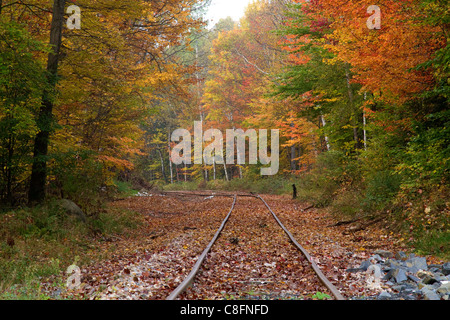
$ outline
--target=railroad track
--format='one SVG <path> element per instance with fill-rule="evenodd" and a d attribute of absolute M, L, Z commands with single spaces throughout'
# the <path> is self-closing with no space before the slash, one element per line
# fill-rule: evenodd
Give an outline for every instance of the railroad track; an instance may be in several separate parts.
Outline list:
<path fill-rule="evenodd" d="M 291 243 L 308 262 L 311 267 L 320 281 L 329 291 L 336 300 L 346 300 L 337 289 L 325 276 L 309 254 L 297 241 L 283 224 L 267 203 L 260 195 L 252 194 L 232 194 L 223 192 L 212 194 L 193 192 L 187 192 L 181 193 L 173 192 L 169 192 L 164 195 L 178 196 L 223 197 L 232 197 L 233 201 L 232 205 L 226 217 L 218 229 L 213 238 L 198 259 L 191 271 L 181 284 L 165 299 L 168 300 L 175 300 L 187 290 L 193 284 L 212 248 L 216 243 L 223 231 L 235 209 L 238 197 L 251 197 L 260 200 L 268 210 L 278 225 L 288 237 Z"/>

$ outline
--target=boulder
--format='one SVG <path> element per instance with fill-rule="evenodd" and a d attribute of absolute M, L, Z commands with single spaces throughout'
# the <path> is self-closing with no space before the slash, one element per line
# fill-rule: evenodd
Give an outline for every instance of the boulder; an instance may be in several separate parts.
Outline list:
<path fill-rule="evenodd" d="M 394 274 L 395 281 L 398 283 L 400 283 L 404 281 L 408 280 L 408 278 L 404 270 L 398 268 Z"/>
<path fill-rule="evenodd" d="M 434 277 L 434 274 L 432 272 L 426 271 L 421 270 L 416 273 L 416 276 L 420 278 L 420 279 L 424 279 L 426 277 L 432 277 L 430 278 Z"/>
<path fill-rule="evenodd" d="M 72 201 L 67 199 L 60 199 L 57 204 L 64 210 L 66 214 L 76 217 L 78 219 L 83 222 L 86 222 L 86 217 L 85 215 L 79 206 Z"/>
<path fill-rule="evenodd" d="M 446 262 L 448 263 L 443 264 L 442 269 L 442 273 L 446 276 L 450 275 L 450 262 Z"/>
<path fill-rule="evenodd" d="M 401 251 L 400 251 L 395 254 L 395 258 L 398 260 L 404 261 L 407 260 L 407 256 L 406 253 L 405 253 Z"/>
<path fill-rule="evenodd" d="M 382 291 L 378 297 L 379 301 L 380 300 L 390 299 L 392 297 L 391 294 L 386 291 L 383 291 L 383 293 Z"/>
<path fill-rule="evenodd" d="M 364 271 L 368 271 L 367 270 L 372 264 L 373 263 L 369 260 L 365 260 L 367 261 L 363 261 L 360 266 L 359 268 Z"/>
<path fill-rule="evenodd" d="M 384 250 L 376 250 L 374 253 L 384 258 L 393 258 L 394 256 L 394 254 L 392 252 Z"/>
<path fill-rule="evenodd" d="M 413 275 L 409 274 L 408 277 L 408 278 L 416 283 L 418 283 L 422 280 L 421 279 Z"/>
<path fill-rule="evenodd" d="M 423 295 L 425 300 L 441 300 L 441 298 L 439 294 L 438 294 L 433 290 L 431 290 L 426 287 L 424 287 L 421 291 L 421 292 Z"/>
<path fill-rule="evenodd" d="M 447 295 L 449 295 L 450 293 L 450 282 L 448 282 L 441 284 L 441 285 L 437 290 L 437 292 L 441 294 L 442 296 Z"/>
<path fill-rule="evenodd" d="M 424 270 L 427 271 L 428 269 L 426 258 L 420 257 L 412 257 L 406 261 L 406 266 L 409 268 L 416 268 L 420 270 Z"/>

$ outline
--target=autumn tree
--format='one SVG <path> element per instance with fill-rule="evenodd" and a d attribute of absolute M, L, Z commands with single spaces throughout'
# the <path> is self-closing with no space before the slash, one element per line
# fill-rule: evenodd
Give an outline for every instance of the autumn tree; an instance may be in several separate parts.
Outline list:
<path fill-rule="evenodd" d="M 159 100 L 163 92 L 172 87 L 174 92 L 185 83 L 178 81 L 191 71 L 177 66 L 178 62 L 170 59 L 167 49 L 183 42 L 184 36 L 198 28 L 203 22 L 192 13 L 209 1 L 169 0 L 157 2 L 139 1 L 132 2 L 112 1 L 106 3 L 95 1 L 80 1 L 76 3 L 81 9 L 81 29 L 70 30 L 65 27 L 68 16 L 63 2 L 55 1 L 54 14 L 46 1 L 34 1 L 2 3 L 2 16 L 11 20 L 24 21 L 33 38 L 50 43 L 51 52 L 47 58 L 42 54 L 34 56 L 48 65 L 46 84 L 40 115 L 36 117 L 37 124 L 34 168 L 31 175 L 30 202 L 43 200 L 46 187 L 63 188 L 77 180 L 63 181 L 71 171 L 66 163 L 73 163 L 72 171 L 89 168 L 86 161 L 100 165 L 103 177 L 95 185 L 111 184 L 114 177 L 122 171 L 133 168 L 133 161 L 142 151 L 142 132 L 139 127 L 142 120 L 151 114 L 152 108 L 158 108 L 160 104 L 152 102 Z M 71 192 L 71 196 L 83 198 L 81 193 Z M 86 170 L 80 177 L 92 176 Z M 86 187 L 94 184 L 87 182 Z"/>
<path fill-rule="evenodd" d="M 0 182 L 0 193 L 2 200 L 11 204 L 15 205 L 14 192 L 24 192 L 23 183 L 26 179 L 30 169 L 29 160 L 32 149 L 31 139 L 36 135 L 38 129 L 35 118 L 39 108 L 39 102 L 44 90 L 46 90 L 44 68 L 40 61 L 35 60 L 34 56 L 47 51 L 45 45 L 41 42 L 34 40 L 24 26 L 15 22 L 0 21 L 0 100 L 2 107 L 0 111 L 0 171 L 1 175 Z"/>

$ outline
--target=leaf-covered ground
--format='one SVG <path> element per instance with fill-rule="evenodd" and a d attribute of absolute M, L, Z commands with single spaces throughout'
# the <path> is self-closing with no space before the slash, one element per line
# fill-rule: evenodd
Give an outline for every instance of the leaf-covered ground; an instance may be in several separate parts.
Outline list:
<path fill-rule="evenodd" d="M 156 194 L 144 197 L 133 197 L 113 203 L 119 207 L 126 208 L 139 212 L 144 220 L 143 226 L 134 236 L 127 239 L 105 239 L 98 243 L 93 255 L 103 252 L 108 259 L 82 268 L 81 288 L 72 292 L 58 290 L 53 293 L 54 287 L 48 282 L 43 288 L 53 296 L 80 299 L 165 299 L 186 277 L 228 213 L 233 201 L 231 197 L 182 196 L 174 194 L 166 196 Z M 208 256 L 193 286 L 180 297 L 184 299 L 308 299 L 317 297 L 317 293 L 329 293 L 316 277 L 304 258 L 288 239 L 260 200 L 247 197 L 238 197 L 235 209 L 221 236 Z M 336 223 L 324 210 L 311 209 L 304 211 L 305 205 L 283 196 L 264 196 L 264 198 L 301 245 L 305 247 L 325 274 L 345 297 L 376 295 L 380 291 L 368 288 L 364 273 L 347 273 L 346 269 L 359 266 L 362 260 L 367 260 L 377 248 L 393 251 L 407 251 L 393 233 L 374 225 L 356 232 L 349 231 L 349 226 L 331 226 Z"/>
<path fill-rule="evenodd" d="M 254 298 L 261 297 L 296 298 L 311 297 L 318 292 L 325 292 L 326 288 L 322 286 L 309 264 L 294 246 L 290 244 L 289 239 L 273 218 L 264 205 L 259 199 L 251 198 L 238 198 L 235 209 L 220 237 L 205 264 L 194 285 L 182 298 L 195 299 Z"/>

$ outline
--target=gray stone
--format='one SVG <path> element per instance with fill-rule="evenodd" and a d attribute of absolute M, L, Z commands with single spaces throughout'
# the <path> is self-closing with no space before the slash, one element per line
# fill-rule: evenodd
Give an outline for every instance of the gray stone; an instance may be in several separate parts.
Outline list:
<path fill-rule="evenodd" d="M 402 285 L 394 285 L 396 286 L 392 286 L 392 289 L 399 292 L 404 291 L 406 288 L 406 286 Z"/>
<path fill-rule="evenodd" d="M 434 277 L 434 274 L 432 272 L 420 270 L 416 273 L 417 277 L 420 277 L 418 278 L 423 279 L 428 276 L 429 277 Z"/>
<path fill-rule="evenodd" d="M 375 260 L 375 262 L 380 262 L 384 260 L 379 256 L 381 255 L 376 254 L 372 256 L 369 260 Z"/>
<path fill-rule="evenodd" d="M 405 253 L 401 251 L 400 251 L 395 254 L 395 258 L 398 260 L 402 260 L 403 261 L 407 260 L 407 256 L 406 253 Z"/>
<path fill-rule="evenodd" d="M 428 270 L 428 266 L 426 260 L 426 258 L 418 257 L 414 257 L 412 258 L 411 258 L 406 261 L 406 265 L 408 268 L 412 268 L 415 267 L 420 270 L 424 270 L 426 271 Z"/>
<path fill-rule="evenodd" d="M 418 283 L 422 280 L 421 279 L 413 275 L 408 275 L 408 278 L 413 281 L 417 283 Z"/>
<path fill-rule="evenodd" d="M 442 282 L 448 281 L 447 277 L 446 277 L 440 273 L 435 273 L 434 277 L 437 281 Z"/>
<path fill-rule="evenodd" d="M 431 290 L 426 287 L 424 287 L 421 291 L 421 292 L 423 295 L 425 300 L 441 300 L 440 294 L 439 296 L 435 291 Z"/>
<path fill-rule="evenodd" d="M 398 268 L 394 274 L 395 281 L 398 283 L 400 283 L 404 281 L 408 280 L 407 276 L 404 270 Z"/>
<path fill-rule="evenodd" d="M 400 261 L 390 259 L 389 262 L 390 267 L 393 269 L 404 268 L 406 269 L 406 267 L 404 263 Z"/>
<path fill-rule="evenodd" d="M 360 266 L 360 269 L 364 270 L 362 271 L 367 271 L 367 269 L 373 264 L 369 261 L 371 260 L 365 260 L 367 261 L 363 261 Z"/>
<path fill-rule="evenodd" d="M 386 274 L 383 279 L 383 280 L 388 281 L 393 277 L 394 277 L 394 273 L 399 269 L 390 269 Z"/>
<path fill-rule="evenodd" d="M 450 275 L 450 262 L 446 262 L 448 263 L 443 264 L 442 269 L 442 273 L 446 276 Z"/>
<path fill-rule="evenodd" d="M 346 272 L 351 273 L 356 273 L 364 271 L 360 268 L 350 268 L 346 270 Z"/>
<path fill-rule="evenodd" d="M 406 271 L 411 274 L 416 274 L 420 271 L 417 267 L 413 266 L 414 267 L 406 267 Z"/>
<path fill-rule="evenodd" d="M 437 292 L 441 294 L 442 296 L 447 295 L 449 295 L 450 293 L 450 282 L 445 282 L 447 283 L 441 284 L 441 285 L 437 290 Z"/>
<path fill-rule="evenodd" d="M 374 253 L 381 256 L 381 257 L 388 258 L 393 258 L 394 256 L 394 254 L 392 252 L 384 250 L 376 250 Z"/>
<path fill-rule="evenodd" d="M 61 207 L 68 215 L 73 216 L 84 222 L 86 222 L 86 217 L 85 215 L 79 206 L 72 201 L 67 199 L 62 199 L 57 201 L 57 205 Z"/>
<path fill-rule="evenodd" d="M 387 291 L 383 291 L 378 297 L 378 299 L 390 299 L 392 297 L 391 294 L 390 295 Z"/>

